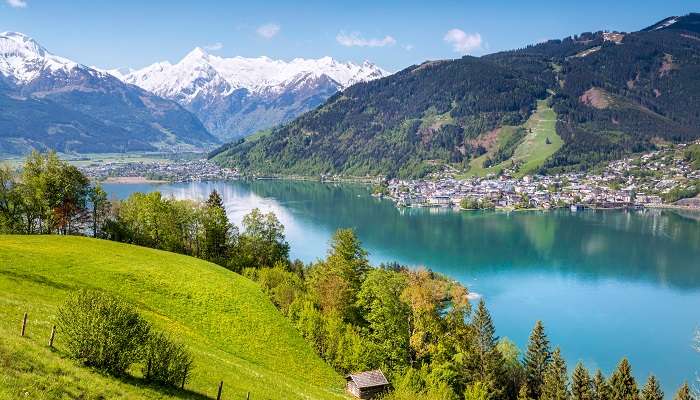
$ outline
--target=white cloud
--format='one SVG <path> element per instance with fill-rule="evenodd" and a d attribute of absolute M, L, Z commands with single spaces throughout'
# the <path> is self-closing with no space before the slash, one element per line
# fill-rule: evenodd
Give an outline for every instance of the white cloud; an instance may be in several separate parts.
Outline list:
<path fill-rule="evenodd" d="M 223 44 L 221 42 L 218 42 L 214 43 L 203 46 L 204 49 L 208 51 L 217 51 L 222 49 L 223 48 Z"/>
<path fill-rule="evenodd" d="M 256 31 L 258 35 L 266 39 L 270 39 L 279 33 L 280 29 L 281 29 L 280 25 L 272 23 L 267 23 L 269 24 L 262 25 L 258 27 Z"/>
<path fill-rule="evenodd" d="M 410 51 L 415 47 L 411 44 L 406 44 L 401 46 L 407 51 Z"/>
<path fill-rule="evenodd" d="M 463 54 L 467 54 L 482 47 L 482 39 L 480 33 L 465 33 L 464 31 L 455 28 L 448 31 L 444 36 L 443 40 L 451 44 L 454 51 Z"/>
<path fill-rule="evenodd" d="M 28 5 L 26 0 L 6 0 L 6 3 L 10 6 L 14 8 L 26 8 L 27 6 Z"/>
<path fill-rule="evenodd" d="M 336 41 L 340 44 L 347 47 L 351 47 L 355 46 L 362 47 L 379 47 L 390 46 L 396 44 L 396 40 L 391 36 L 386 36 L 380 39 L 374 38 L 366 39 L 362 37 L 358 32 L 354 32 L 349 34 L 341 31 L 336 37 Z"/>

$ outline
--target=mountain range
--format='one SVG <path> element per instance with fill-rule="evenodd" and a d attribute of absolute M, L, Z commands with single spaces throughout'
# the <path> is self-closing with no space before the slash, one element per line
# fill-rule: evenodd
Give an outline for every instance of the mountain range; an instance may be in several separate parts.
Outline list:
<path fill-rule="evenodd" d="M 159 96 L 176 101 L 199 117 L 209 131 L 223 140 L 232 140 L 288 121 L 318 106 L 335 93 L 357 83 L 379 78 L 388 75 L 386 71 L 367 61 L 360 65 L 351 62 L 341 63 L 329 57 L 317 59 L 295 59 L 289 62 L 262 57 L 256 58 L 245 58 L 241 57 L 225 58 L 210 54 L 200 48 L 196 48 L 177 63 L 159 62 L 139 70 L 111 70 L 105 71 L 125 82 L 138 86 Z"/>
<path fill-rule="evenodd" d="M 219 141 L 210 134 L 198 119 L 176 102 L 162 98 L 136 86 L 126 84 L 110 75 L 51 53 L 31 38 L 20 33 L 6 32 L 0 34 L 0 147 L 0 153 L 20 154 L 32 149 L 50 149 L 68 153 L 146 151 L 170 151 L 205 150 Z"/>
<path fill-rule="evenodd" d="M 354 84 L 385 76 L 388 72 L 368 62 L 362 64 L 342 63 L 328 57 L 315 60 L 298 58 L 288 62 L 267 58 L 217 57 L 197 47 L 176 64 L 160 62 L 139 70 L 119 71 L 90 67 L 51 53 L 30 37 L 16 32 L 0 33 L 0 106 L 4 112 L 0 116 L 0 154 L 22 154 L 32 149 L 46 150 L 50 149 L 66 153 L 92 153 L 149 151 L 170 152 L 210 150 L 223 141 L 235 139 L 288 121 L 322 103 L 333 94 Z"/>
<path fill-rule="evenodd" d="M 647 28 L 634 32 L 598 31 L 479 57 L 465 56 L 460 59 L 431 61 L 411 66 L 388 77 L 354 85 L 328 99 L 326 103 L 291 122 L 250 139 L 228 143 L 210 155 L 216 162 L 256 174 L 337 174 L 363 176 L 421 177 L 434 171 L 449 168 L 463 174 L 486 174 L 511 169 L 520 173 L 574 171 L 586 170 L 602 162 L 634 152 L 647 151 L 671 142 L 687 142 L 700 136 L 700 15 L 696 13 L 683 16 L 666 18 Z"/>

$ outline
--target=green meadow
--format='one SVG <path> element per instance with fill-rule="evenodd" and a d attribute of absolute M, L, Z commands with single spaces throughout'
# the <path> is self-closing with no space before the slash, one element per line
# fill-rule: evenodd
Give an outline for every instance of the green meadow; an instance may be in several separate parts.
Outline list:
<path fill-rule="evenodd" d="M 544 163 L 550 157 L 564 145 L 563 139 L 556 133 L 556 112 L 548 105 L 546 100 L 539 100 L 537 109 L 522 126 L 528 132 L 516 148 L 511 159 L 487 168 L 482 167 L 487 157 L 494 153 L 514 134 L 516 127 L 510 126 L 504 126 L 499 133 L 498 144 L 489 152 L 472 160 L 469 169 L 464 175 L 465 177 L 480 176 L 485 176 L 491 173 L 497 174 L 511 165 L 511 161 L 522 164 L 517 175 L 520 177 L 537 171 Z M 548 138 L 550 143 L 546 142 Z"/>
<path fill-rule="evenodd" d="M 248 391 L 252 399 L 343 399 L 343 379 L 320 359 L 254 282 L 214 264 L 182 255 L 125 244 L 88 238 L 64 236 L 0 236 L 0 398 L 62 399 L 67 398 L 95 399 L 99 398 L 126 399 L 215 398 L 219 382 L 224 380 L 223 399 L 245 398 Z M 84 367 L 65 357 L 61 331 L 57 332 L 54 349 L 48 348 L 47 342 L 59 308 L 69 293 L 80 288 L 104 290 L 131 302 L 154 326 L 167 332 L 173 340 L 184 343 L 193 356 L 195 368 L 185 390 L 165 389 L 147 385 L 140 379 L 140 365 L 133 366 L 128 378 L 115 378 Z M 29 315 L 26 337 L 20 337 L 21 319 L 26 311 Z"/>

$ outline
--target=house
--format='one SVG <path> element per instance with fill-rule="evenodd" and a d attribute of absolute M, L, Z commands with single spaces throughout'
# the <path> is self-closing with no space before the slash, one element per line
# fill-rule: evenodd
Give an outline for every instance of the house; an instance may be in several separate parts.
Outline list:
<path fill-rule="evenodd" d="M 346 390 L 355 397 L 362 399 L 371 399 L 389 389 L 390 384 L 380 369 L 346 375 Z"/>

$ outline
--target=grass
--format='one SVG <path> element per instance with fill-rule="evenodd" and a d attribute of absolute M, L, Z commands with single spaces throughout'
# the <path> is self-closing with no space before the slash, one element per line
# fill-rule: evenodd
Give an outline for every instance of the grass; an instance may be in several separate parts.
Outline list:
<path fill-rule="evenodd" d="M 539 100 L 537 109 L 522 126 L 528 132 L 516 148 L 512 158 L 501 163 L 487 168 L 482 167 L 484 160 L 497 151 L 515 131 L 517 127 L 509 126 L 504 126 L 499 133 L 498 145 L 489 152 L 471 161 L 469 170 L 462 177 L 485 176 L 491 173 L 498 174 L 504 169 L 511 166 L 511 160 L 521 164 L 520 170 L 516 175 L 520 177 L 536 171 L 543 165 L 545 161 L 563 146 L 563 139 L 556 133 L 556 114 L 552 108 L 548 106 L 546 100 Z M 551 143 L 547 144 L 547 137 Z"/>
<path fill-rule="evenodd" d="M 0 236 L 0 398 L 62 399 L 67 398 L 167 399 L 172 398 L 215 398 L 218 382 L 224 380 L 224 399 L 245 398 L 246 391 L 251 393 L 251 399 L 343 399 L 342 378 L 321 360 L 253 282 L 216 265 L 186 256 L 124 244 L 87 238 L 55 236 Z M 193 376 L 185 391 L 161 389 L 145 385 L 139 377 L 138 368 L 133 368 L 131 379 L 117 379 L 83 367 L 64 357 L 61 333 L 57 333 L 55 350 L 48 349 L 46 344 L 59 307 L 69 292 L 81 288 L 91 288 L 105 290 L 132 302 L 153 325 L 166 331 L 173 339 L 186 344 L 196 361 Z M 19 337 L 23 312 L 29 312 L 28 337 Z"/>
<path fill-rule="evenodd" d="M 548 106 L 545 100 L 538 101 L 537 111 L 525 122 L 525 128 L 531 130 L 516 149 L 513 158 L 522 163 L 519 173 L 523 175 L 536 171 L 543 163 L 564 145 L 563 139 L 556 133 L 556 114 L 552 108 Z M 550 144 L 545 143 L 549 137 Z"/>

